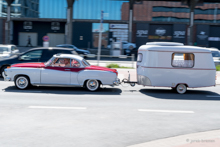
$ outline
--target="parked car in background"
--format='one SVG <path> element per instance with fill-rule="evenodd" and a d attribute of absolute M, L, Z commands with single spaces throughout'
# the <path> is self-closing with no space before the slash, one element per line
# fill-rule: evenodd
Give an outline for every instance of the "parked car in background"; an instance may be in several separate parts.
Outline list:
<path fill-rule="evenodd" d="M 95 66 L 90 65 L 85 59 L 77 55 L 63 54 L 56 54 L 49 60 L 45 63 L 41 62 L 42 63 L 26 63 L 14 64 L 9 68 L 7 68 L 3 74 L 5 81 L 14 81 L 15 85 L 18 89 L 27 89 L 30 85 L 41 86 L 59 86 L 84 87 L 91 91 L 95 91 L 99 89 L 101 84 L 104 85 L 118 85 L 119 81 L 117 77 L 118 73 L 116 69 L 112 69 L 103 67 Z"/>
<path fill-rule="evenodd" d="M 220 65 L 220 50 L 219 50 L 216 48 L 208 48 L 211 52 L 212 54 L 215 65 L 215 66 Z"/>
<path fill-rule="evenodd" d="M 1 77 L 5 69 L 11 65 L 12 64 L 19 63 L 36 62 L 45 62 L 50 59 L 53 55 L 58 53 L 73 54 L 78 55 L 74 50 L 74 49 L 61 48 L 55 47 L 54 48 L 50 47 L 45 47 L 43 48 L 36 48 L 29 50 L 26 52 L 19 55 L 14 55 L 9 58 L 0 60 L 0 71 Z"/>
<path fill-rule="evenodd" d="M 14 54 L 20 53 L 19 52 L 18 48 L 14 45 L 6 45 L 0 44 L 0 60 L 4 58 L 7 58 L 13 55 Z"/>
<path fill-rule="evenodd" d="M 122 49 L 124 49 L 124 55 L 129 55 L 129 57 L 132 53 L 132 50 L 135 49 L 136 49 L 136 44 L 127 42 L 122 42 Z M 111 49 L 111 44 L 107 46 L 107 48 Z"/>
<path fill-rule="evenodd" d="M 90 51 L 77 48 L 76 46 L 68 44 L 60 44 L 62 45 L 57 45 L 57 47 L 70 48 L 74 49 L 79 55 L 85 58 L 87 58 L 87 55 L 91 54 L 90 53 Z"/>

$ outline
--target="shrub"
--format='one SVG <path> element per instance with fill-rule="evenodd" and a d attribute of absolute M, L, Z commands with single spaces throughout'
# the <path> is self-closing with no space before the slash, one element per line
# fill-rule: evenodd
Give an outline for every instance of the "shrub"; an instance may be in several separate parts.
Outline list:
<path fill-rule="evenodd" d="M 132 69 L 132 67 L 119 66 L 118 64 L 109 64 L 105 67 L 110 68 L 127 68 Z"/>
<path fill-rule="evenodd" d="M 218 65 L 217 67 L 216 65 L 216 70 L 219 71 L 220 71 L 220 65 Z"/>
<path fill-rule="evenodd" d="M 107 67 L 110 68 L 119 68 L 121 67 L 117 64 L 108 64 Z"/>

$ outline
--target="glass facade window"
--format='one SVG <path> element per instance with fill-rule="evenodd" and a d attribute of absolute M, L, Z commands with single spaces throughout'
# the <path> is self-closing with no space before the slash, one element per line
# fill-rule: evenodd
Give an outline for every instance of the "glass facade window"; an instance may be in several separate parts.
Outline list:
<path fill-rule="evenodd" d="M 100 19 L 102 9 L 104 12 L 104 19 L 107 20 L 121 20 L 121 8 L 123 3 L 128 1 L 123 1 L 103 0 L 75 0 L 73 7 L 73 19 Z M 66 0 L 40 0 L 39 4 L 40 12 L 40 18 L 60 18 L 65 19 L 66 17 L 67 8 L 67 4 Z"/>
<path fill-rule="evenodd" d="M 190 12 L 189 8 L 177 7 L 153 7 L 153 12 L 167 12 L 182 13 L 188 13 Z M 196 13 L 194 14 L 202 14 L 209 15 L 220 14 L 220 9 L 204 9 L 196 8 L 194 12 Z"/>
<path fill-rule="evenodd" d="M 152 21 L 159 21 L 172 22 L 189 22 L 189 19 L 187 18 L 183 18 L 169 17 L 154 17 L 153 16 Z"/>
<path fill-rule="evenodd" d="M 189 13 L 189 11 L 190 13 L 189 8 L 177 7 L 153 7 L 153 12 L 167 12 L 182 13 Z"/>
<path fill-rule="evenodd" d="M 39 0 L 14 0 L 12 4 L 11 5 L 11 17 L 39 17 L 38 6 L 39 8 Z M 0 17 L 7 17 L 7 2 L 4 0 L 0 0 Z"/>

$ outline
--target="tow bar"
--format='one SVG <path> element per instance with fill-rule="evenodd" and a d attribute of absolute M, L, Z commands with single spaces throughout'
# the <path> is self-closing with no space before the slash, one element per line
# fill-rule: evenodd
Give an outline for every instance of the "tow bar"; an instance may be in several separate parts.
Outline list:
<path fill-rule="evenodd" d="M 122 81 L 121 83 L 120 81 L 120 84 L 125 83 L 130 84 L 130 86 L 134 87 L 137 82 L 133 81 L 130 81 L 130 74 L 128 70 L 128 79 L 124 78 Z"/>

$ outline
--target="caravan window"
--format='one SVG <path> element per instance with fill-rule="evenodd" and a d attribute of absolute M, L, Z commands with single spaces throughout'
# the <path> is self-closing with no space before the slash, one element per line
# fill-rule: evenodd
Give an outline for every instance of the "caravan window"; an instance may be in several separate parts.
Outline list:
<path fill-rule="evenodd" d="M 142 53 L 139 53 L 137 58 L 137 62 L 142 62 L 142 57 L 143 57 Z"/>
<path fill-rule="evenodd" d="M 194 54 L 190 53 L 173 53 L 172 56 L 172 66 L 175 67 L 181 67 L 192 68 L 194 65 Z"/>

